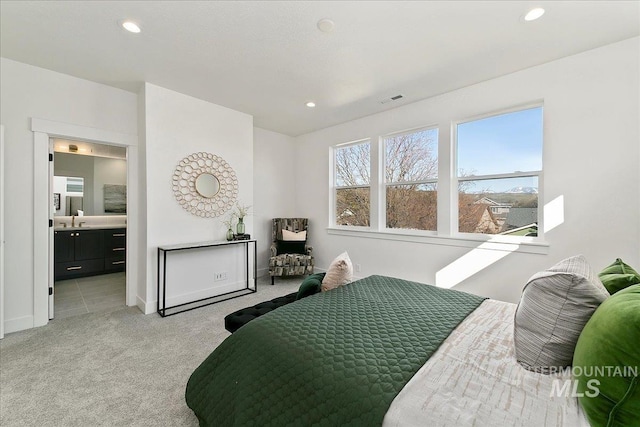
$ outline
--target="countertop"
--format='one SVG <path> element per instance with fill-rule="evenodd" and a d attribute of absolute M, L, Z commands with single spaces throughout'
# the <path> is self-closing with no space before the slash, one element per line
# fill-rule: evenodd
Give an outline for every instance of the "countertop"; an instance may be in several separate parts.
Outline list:
<path fill-rule="evenodd" d="M 87 230 L 110 229 L 117 229 L 126 228 L 126 224 L 118 224 L 102 225 L 98 225 L 84 224 L 86 225 L 73 227 L 67 226 L 68 227 L 60 226 L 55 226 L 53 231 L 74 231 Z"/>

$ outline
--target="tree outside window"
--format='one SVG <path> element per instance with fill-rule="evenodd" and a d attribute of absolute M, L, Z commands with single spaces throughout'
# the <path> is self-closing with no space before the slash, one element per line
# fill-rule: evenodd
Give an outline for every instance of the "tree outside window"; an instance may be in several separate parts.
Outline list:
<path fill-rule="evenodd" d="M 357 226 L 369 227 L 370 223 L 370 173 L 371 143 L 367 141 L 345 146 L 335 147 L 335 181 L 336 185 L 335 204 L 335 219 L 336 225 Z"/>
<path fill-rule="evenodd" d="M 386 211 L 386 228 L 426 230 L 436 231 L 437 227 L 437 190 L 438 168 L 438 152 L 437 148 L 438 134 L 438 129 L 424 129 L 422 130 L 388 136 L 383 139 L 385 156 Z"/>

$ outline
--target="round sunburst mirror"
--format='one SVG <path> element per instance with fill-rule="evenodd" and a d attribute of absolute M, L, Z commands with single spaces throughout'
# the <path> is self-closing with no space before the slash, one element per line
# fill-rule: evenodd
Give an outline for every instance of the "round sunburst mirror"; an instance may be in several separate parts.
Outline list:
<path fill-rule="evenodd" d="M 211 153 L 200 152 L 189 155 L 180 161 L 174 172 L 172 182 L 172 188 L 176 199 L 183 208 L 196 216 L 208 218 L 221 216 L 235 205 L 238 195 L 238 181 L 234 169 L 221 157 Z"/>

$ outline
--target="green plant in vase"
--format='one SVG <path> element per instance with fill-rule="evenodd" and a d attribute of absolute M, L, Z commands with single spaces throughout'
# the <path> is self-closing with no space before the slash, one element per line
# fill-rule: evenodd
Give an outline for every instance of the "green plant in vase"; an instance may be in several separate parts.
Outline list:
<path fill-rule="evenodd" d="M 226 240 L 229 241 L 233 240 L 234 234 L 233 229 L 235 221 L 235 215 L 232 211 L 232 213 L 230 213 L 227 219 L 222 222 L 226 226 L 227 230 L 226 235 Z"/>
<path fill-rule="evenodd" d="M 236 214 L 238 218 L 238 222 L 236 226 L 236 230 L 238 235 L 245 235 L 245 230 L 244 217 L 249 214 L 250 205 L 245 206 L 239 203 L 236 206 Z"/>

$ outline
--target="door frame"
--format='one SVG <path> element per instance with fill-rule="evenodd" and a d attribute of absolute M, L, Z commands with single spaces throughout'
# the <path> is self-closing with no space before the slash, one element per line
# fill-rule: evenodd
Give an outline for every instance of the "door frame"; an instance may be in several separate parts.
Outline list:
<path fill-rule="evenodd" d="M 49 320 L 49 288 L 53 286 L 53 226 L 49 226 L 49 220 L 54 220 L 51 213 L 52 195 L 50 191 L 50 170 L 53 162 L 49 161 L 50 138 L 54 137 L 81 140 L 103 144 L 127 147 L 127 212 L 126 295 L 126 306 L 136 305 L 138 276 L 139 270 L 136 259 L 139 249 L 139 214 L 140 210 L 138 190 L 139 164 L 137 135 L 127 134 L 101 129 L 35 118 L 31 118 L 31 130 L 34 135 L 34 196 L 33 235 L 34 254 L 33 277 L 33 299 L 34 327 L 46 325 Z"/>
<path fill-rule="evenodd" d="M 4 221 L 5 217 L 4 210 L 4 192 L 5 194 L 4 186 L 5 164 L 4 141 L 4 134 L 5 130 L 4 125 L 0 125 L 0 339 L 4 338 L 4 307 L 5 303 L 4 288 L 4 248 L 5 244 L 4 239 Z"/>

